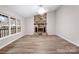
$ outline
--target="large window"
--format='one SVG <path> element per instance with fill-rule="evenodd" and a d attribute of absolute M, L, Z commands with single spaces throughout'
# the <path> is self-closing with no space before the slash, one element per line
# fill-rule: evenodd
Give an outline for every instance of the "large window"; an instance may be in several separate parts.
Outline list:
<path fill-rule="evenodd" d="M 10 17 L 0 14 L 0 38 L 3 37 L 13 34 L 18 33 L 16 32 L 21 32 L 21 20 L 15 19 L 17 18 Z"/>
<path fill-rule="evenodd" d="M 3 37 L 9 35 L 9 20 L 7 16 L 1 15 L 0 16 L 0 37 Z"/>

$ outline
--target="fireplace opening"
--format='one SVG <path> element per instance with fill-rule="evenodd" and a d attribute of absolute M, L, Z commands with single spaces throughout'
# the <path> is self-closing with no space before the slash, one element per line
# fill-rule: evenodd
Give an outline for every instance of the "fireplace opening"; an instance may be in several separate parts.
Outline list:
<path fill-rule="evenodd" d="M 46 28 L 44 26 L 44 34 L 46 32 Z"/>
<path fill-rule="evenodd" d="M 37 27 L 35 27 L 35 32 L 37 32 Z"/>
<path fill-rule="evenodd" d="M 38 28 L 38 32 L 43 32 L 43 28 Z"/>

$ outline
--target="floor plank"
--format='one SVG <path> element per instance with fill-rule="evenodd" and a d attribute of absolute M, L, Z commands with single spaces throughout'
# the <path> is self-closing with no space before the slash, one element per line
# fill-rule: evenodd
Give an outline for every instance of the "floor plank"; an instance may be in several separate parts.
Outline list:
<path fill-rule="evenodd" d="M 74 53 L 79 53 L 79 47 L 76 46 L 72 44 L 67 41 L 66 41 L 63 39 L 55 35 L 47 36 L 37 36 L 31 35 L 33 36 L 25 36 L 12 43 L 0 50 L 0 53 L 5 54 L 53 54 L 60 53 L 58 54 L 63 53 L 71 53 L 69 54 Z"/>

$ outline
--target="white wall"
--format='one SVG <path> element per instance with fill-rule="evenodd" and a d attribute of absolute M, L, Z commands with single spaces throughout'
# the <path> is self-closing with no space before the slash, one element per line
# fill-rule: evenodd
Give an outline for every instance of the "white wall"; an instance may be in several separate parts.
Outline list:
<path fill-rule="evenodd" d="M 56 34 L 65 39 L 79 46 L 79 6 L 75 6 L 71 5 L 73 6 L 63 6 L 58 9 L 56 13 Z"/>
<path fill-rule="evenodd" d="M 47 31 L 48 35 L 55 35 L 55 29 L 56 31 L 55 26 L 56 28 L 55 23 L 56 23 L 55 16 L 55 12 L 54 11 L 52 12 L 47 13 Z"/>
<path fill-rule="evenodd" d="M 0 14 L 6 15 L 9 16 L 14 17 L 21 20 L 22 31 L 18 33 L 7 36 L 3 38 L 0 38 L 0 48 L 1 48 L 7 45 L 21 37 L 24 36 L 24 18 L 18 15 L 12 11 L 8 9 L 3 6 L 0 6 Z"/>
<path fill-rule="evenodd" d="M 30 18 L 26 18 L 24 22 L 25 26 L 24 25 L 25 29 L 25 35 L 33 35 L 34 31 L 34 17 L 28 17 Z"/>
<path fill-rule="evenodd" d="M 55 35 L 55 12 L 51 12 L 47 13 L 47 31 L 48 35 Z M 32 16 L 33 17 L 26 18 L 25 21 L 25 35 L 32 35 L 34 32 L 34 17 Z"/>

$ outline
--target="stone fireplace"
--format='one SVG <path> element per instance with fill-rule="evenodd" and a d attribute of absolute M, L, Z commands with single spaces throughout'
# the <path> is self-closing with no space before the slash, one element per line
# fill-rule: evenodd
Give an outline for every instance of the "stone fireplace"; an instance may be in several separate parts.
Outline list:
<path fill-rule="evenodd" d="M 42 15 L 38 15 L 34 16 L 34 26 L 35 28 L 34 31 L 35 29 L 34 34 L 37 35 L 47 35 L 46 29 L 47 21 L 47 13 L 46 13 Z"/>

